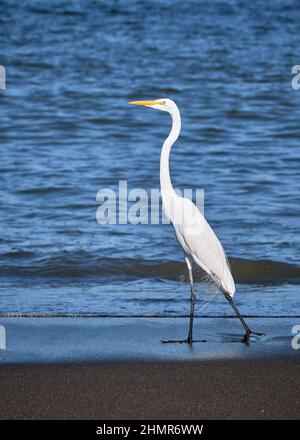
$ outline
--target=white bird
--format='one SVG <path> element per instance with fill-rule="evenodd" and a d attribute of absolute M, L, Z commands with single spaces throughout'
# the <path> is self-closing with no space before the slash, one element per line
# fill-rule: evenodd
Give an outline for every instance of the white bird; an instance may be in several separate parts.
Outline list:
<path fill-rule="evenodd" d="M 193 280 L 192 263 L 194 262 L 205 271 L 223 293 L 231 305 L 241 322 L 246 332 L 242 341 L 249 344 L 250 334 L 263 335 L 263 333 L 252 332 L 241 315 L 233 300 L 235 289 L 235 285 L 226 255 L 222 246 L 219 240 L 206 220 L 197 207 L 190 199 L 182 197 L 176 194 L 171 182 L 169 168 L 169 157 L 171 148 L 178 138 L 180 133 L 181 125 L 181 120 L 179 110 L 175 102 L 169 99 L 161 99 L 145 101 L 133 101 L 129 104 L 141 105 L 167 112 L 172 116 L 172 128 L 162 147 L 160 161 L 160 180 L 162 200 L 166 216 L 174 226 L 176 237 L 184 252 L 186 262 L 188 269 L 191 292 L 191 306 L 190 313 L 189 330 L 187 339 L 176 341 L 170 340 L 161 342 L 185 342 L 189 344 L 193 344 L 193 322 L 196 297 Z"/>

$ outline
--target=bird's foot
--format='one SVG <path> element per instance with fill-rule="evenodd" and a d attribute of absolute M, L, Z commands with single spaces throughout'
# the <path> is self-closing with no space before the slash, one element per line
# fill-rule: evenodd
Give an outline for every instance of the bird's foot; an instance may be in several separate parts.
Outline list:
<path fill-rule="evenodd" d="M 186 343 L 190 345 L 192 345 L 194 343 L 203 343 L 208 341 L 206 340 L 196 340 L 188 338 L 187 338 L 183 340 L 161 340 L 161 343 L 165 344 L 172 343 L 178 343 L 183 344 L 181 343 Z"/>
<path fill-rule="evenodd" d="M 259 336 L 263 336 L 266 334 L 261 332 L 256 332 L 249 330 L 251 331 L 246 332 L 246 333 L 242 339 L 242 342 L 248 345 L 250 342 L 250 336 L 252 335 Z"/>

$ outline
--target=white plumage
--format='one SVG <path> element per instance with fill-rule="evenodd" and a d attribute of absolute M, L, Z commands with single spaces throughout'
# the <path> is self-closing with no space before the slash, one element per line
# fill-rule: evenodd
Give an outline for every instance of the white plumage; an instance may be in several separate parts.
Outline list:
<path fill-rule="evenodd" d="M 182 341 L 162 341 L 165 342 L 182 342 L 193 343 L 193 338 L 192 334 L 193 330 L 194 309 L 196 297 L 193 284 L 192 262 L 200 266 L 210 277 L 222 291 L 241 321 L 246 331 L 243 341 L 249 343 L 250 333 L 260 335 L 262 333 L 255 333 L 251 331 L 240 314 L 232 298 L 235 292 L 235 285 L 227 258 L 223 248 L 218 238 L 195 204 L 189 199 L 180 196 L 175 193 L 171 182 L 169 168 L 169 159 L 171 148 L 177 139 L 179 135 L 181 127 L 181 120 L 179 111 L 174 101 L 166 98 L 149 101 L 134 101 L 130 104 L 142 105 L 168 112 L 172 118 L 172 128 L 170 133 L 164 143 L 161 151 L 160 166 L 160 182 L 162 199 L 165 213 L 174 226 L 176 237 L 184 252 L 186 261 L 188 267 L 191 290 L 191 307 L 189 331 L 188 338 Z"/>
<path fill-rule="evenodd" d="M 178 241 L 182 247 L 185 254 L 189 257 L 205 271 L 221 289 L 227 292 L 233 297 L 235 290 L 235 284 L 231 272 L 228 261 L 223 248 L 219 240 L 210 226 L 198 209 L 189 199 L 182 198 L 178 203 L 178 209 L 182 209 L 182 224 L 174 225 L 175 233 Z M 185 212 L 194 211 L 192 224 L 191 226 L 186 218 Z"/>

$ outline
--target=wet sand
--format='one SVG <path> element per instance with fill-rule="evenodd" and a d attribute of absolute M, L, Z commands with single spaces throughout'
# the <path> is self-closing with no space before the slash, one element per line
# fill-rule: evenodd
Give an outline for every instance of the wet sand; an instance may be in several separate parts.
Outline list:
<path fill-rule="evenodd" d="M 299 418 L 299 398 L 300 350 L 291 349 L 291 327 L 297 324 L 297 319 L 249 319 L 252 328 L 266 332 L 266 336 L 252 339 L 250 347 L 240 343 L 242 331 L 237 320 L 220 318 L 195 319 L 195 336 L 205 338 L 208 342 L 196 344 L 191 348 L 184 344 L 160 344 L 160 338 L 185 336 L 187 320 L 178 318 L 160 319 L 131 318 L 127 319 L 110 318 L 104 319 L 38 319 L 6 318 L 0 322 L 6 328 L 7 350 L 0 350 L 0 419 L 31 419 L 169 419 L 266 419 Z"/>

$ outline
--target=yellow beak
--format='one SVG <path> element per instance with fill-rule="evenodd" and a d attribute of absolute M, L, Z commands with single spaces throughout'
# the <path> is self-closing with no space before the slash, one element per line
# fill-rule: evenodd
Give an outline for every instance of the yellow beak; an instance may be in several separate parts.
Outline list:
<path fill-rule="evenodd" d="M 146 106 L 150 106 L 158 104 L 161 104 L 162 103 L 161 100 L 149 100 L 147 101 L 133 101 L 129 102 L 129 104 L 140 105 Z"/>

